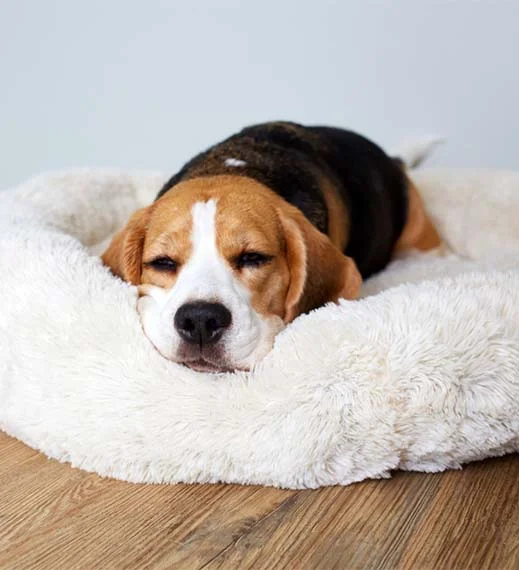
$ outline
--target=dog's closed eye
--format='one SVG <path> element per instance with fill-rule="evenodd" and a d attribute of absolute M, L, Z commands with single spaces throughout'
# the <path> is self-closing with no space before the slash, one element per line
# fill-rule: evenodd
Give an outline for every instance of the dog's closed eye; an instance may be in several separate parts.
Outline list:
<path fill-rule="evenodd" d="M 248 252 L 244 252 L 237 256 L 234 261 L 237 269 L 258 267 L 266 264 L 270 262 L 273 258 L 273 256 L 254 251 L 250 251 Z"/>
<path fill-rule="evenodd" d="M 159 257 L 151 260 L 143 264 L 148 267 L 158 271 L 171 272 L 176 272 L 179 266 L 178 262 L 166 256 L 163 257 Z"/>

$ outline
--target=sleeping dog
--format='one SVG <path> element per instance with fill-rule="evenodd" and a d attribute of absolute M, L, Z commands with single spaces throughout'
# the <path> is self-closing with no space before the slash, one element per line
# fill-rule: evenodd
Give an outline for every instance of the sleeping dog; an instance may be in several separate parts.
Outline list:
<path fill-rule="evenodd" d="M 201 371 L 248 370 L 271 349 L 275 335 L 298 315 L 339 299 L 356 299 L 363 279 L 384 268 L 396 252 L 412 248 L 433 249 L 441 243 L 437 232 L 425 213 L 420 196 L 400 160 L 391 158 L 372 142 L 354 132 L 328 127 L 306 127 L 285 121 L 250 126 L 193 158 L 163 186 L 153 204 L 136 212 L 123 230 L 116 235 L 102 258 L 115 274 L 140 288 L 138 307 L 145 333 L 163 356 Z"/>

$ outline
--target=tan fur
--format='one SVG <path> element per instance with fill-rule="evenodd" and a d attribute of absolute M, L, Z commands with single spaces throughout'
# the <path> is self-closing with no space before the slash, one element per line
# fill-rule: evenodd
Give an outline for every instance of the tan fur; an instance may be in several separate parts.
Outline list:
<path fill-rule="evenodd" d="M 109 267 L 114 274 L 131 283 L 137 285 L 141 282 L 142 262 L 143 251 L 146 234 L 146 224 L 152 208 L 143 208 L 134 213 L 125 228 L 115 235 L 109 247 L 102 256 L 103 263 Z"/>
<path fill-rule="evenodd" d="M 327 177 L 322 176 L 320 180 L 319 186 L 324 199 L 328 216 L 328 229 L 327 233 L 331 241 L 339 250 L 344 251 L 348 242 L 350 229 L 350 216 L 345 204 L 338 192 L 336 185 Z"/>
<path fill-rule="evenodd" d="M 255 310 L 264 315 L 277 315 L 288 322 L 299 314 L 341 297 L 354 298 L 358 296 L 361 280 L 354 262 L 342 254 L 327 236 L 315 229 L 299 210 L 289 204 L 270 189 L 251 178 L 232 175 L 219 175 L 192 179 L 182 182 L 149 207 L 135 214 L 126 228 L 116 236 L 102 259 L 117 274 L 135 284 L 151 284 L 167 288 L 173 287 L 176 279 L 176 274 L 157 271 L 145 264 L 156 257 L 168 256 L 178 262 L 180 271 L 191 254 L 191 209 L 195 202 L 217 199 L 216 233 L 219 253 L 233 269 L 235 276 L 251 291 L 251 303 Z M 238 269 L 233 261 L 244 251 L 255 251 L 272 256 L 272 262 L 259 267 Z"/>
<path fill-rule="evenodd" d="M 298 315 L 320 306 L 331 301 L 336 301 L 340 298 L 353 299 L 358 297 L 362 283 L 362 279 L 354 261 L 345 255 L 331 243 L 330 239 L 315 228 L 298 209 L 287 204 L 280 207 L 278 211 L 284 229 L 287 246 L 287 258 L 291 277 L 289 290 L 286 299 L 285 321 L 289 322 Z"/>
<path fill-rule="evenodd" d="M 442 241 L 434 225 L 427 215 L 422 199 L 417 189 L 412 181 L 408 177 L 408 190 L 409 202 L 407 216 L 407 220 L 402 233 L 394 248 L 395 253 L 401 252 L 409 249 L 428 250 L 441 246 Z"/>

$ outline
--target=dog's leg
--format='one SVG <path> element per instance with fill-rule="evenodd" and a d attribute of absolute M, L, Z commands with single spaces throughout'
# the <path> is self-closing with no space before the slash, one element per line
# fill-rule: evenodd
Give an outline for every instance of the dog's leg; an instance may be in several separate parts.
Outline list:
<path fill-rule="evenodd" d="M 434 225 L 427 214 L 421 197 L 414 183 L 408 177 L 408 205 L 407 220 L 401 235 L 394 248 L 394 253 L 400 253 L 412 249 L 417 249 L 423 251 L 431 250 L 442 247 L 442 240 Z"/>

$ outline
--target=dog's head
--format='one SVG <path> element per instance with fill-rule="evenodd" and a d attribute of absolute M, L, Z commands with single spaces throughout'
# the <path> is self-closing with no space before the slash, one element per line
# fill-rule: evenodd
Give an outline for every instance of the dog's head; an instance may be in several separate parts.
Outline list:
<path fill-rule="evenodd" d="M 145 333 L 163 356 L 196 369 L 208 371 L 248 369 L 271 349 L 275 335 L 289 322 L 300 314 L 341 297 L 356 298 L 360 289 L 361 279 L 353 259 L 345 256 L 295 208 L 265 186 L 248 177 L 222 175 L 188 180 L 180 183 L 150 206 L 137 211 L 123 230 L 117 234 L 102 258 L 115 274 L 139 287 L 141 296 L 138 306 Z"/>

